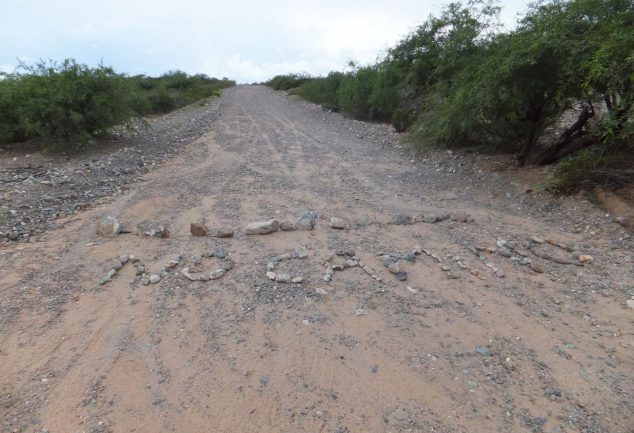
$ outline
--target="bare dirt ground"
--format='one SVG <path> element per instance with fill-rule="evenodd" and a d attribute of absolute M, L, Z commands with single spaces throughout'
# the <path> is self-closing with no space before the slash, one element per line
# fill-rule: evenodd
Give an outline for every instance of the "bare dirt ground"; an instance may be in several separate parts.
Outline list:
<path fill-rule="evenodd" d="M 27 242 L 5 243 L 0 250 L 0 431 L 18 432 L 634 432 L 634 310 L 627 305 L 634 292 L 633 242 L 631 236 L 602 211 L 584 200 L 526 193 L 527 186 L 477 164 L 474 157 L 438 153 L 416 160 L 394 145 L 386 127 L 353 122 L 264 88 L 255 86 L 230 89 L 222 96 L 220 114 L 209 130 L 112 199 L 56 220 L 55 227 Z M 128 229 L 148 217 L 170 224 L 170 238 L 143 237 L 130 232 L 108 240 L 95 235 L 95 220 L 104 215 L 117 216 Z M 294 221 L 296 215 L 311 209 L 319 215 L 315 229 L 246 236 L 243 228 L 250 222 L 272 218 Z M 126 264 L 109 283 L 98 285 L 116 258 L 129 253 L 141 259 L 149 273 L 158 272 L 175 254 L 183 257 L 157 284 L 143 285 L 132 264 Z M 219 258 L 195 258 L 211 248 L 226 250 L 235 266 L 219 280 L 193 282 L 181 275 L 184 267 L 209 271 L 222 266 Z M 325 262 L 339 250 L 351 250 L 382 281 L 378 281 L 358 266 L 334 272 L 331 282 L 324 281 Z M 275 270 L 304 278 L 300 284 L 273 282 L 266 275 L 269 260 L 300 247 L 308 251 L 308 258 L 282 261 Z M 394 224 L 396 215 L 430 214 L 468 213 L 473 219 L 465 222 L 448 219 L 434 223 Z M 237 228 L 234 238 L 192 237 L 189 225 L 196 221 Z M 331 216 L 345 219 L 351 228 L 337 231 L 328 226 Z M 408 274 L 403 282 L 383 265 L 386 259 Z"/>

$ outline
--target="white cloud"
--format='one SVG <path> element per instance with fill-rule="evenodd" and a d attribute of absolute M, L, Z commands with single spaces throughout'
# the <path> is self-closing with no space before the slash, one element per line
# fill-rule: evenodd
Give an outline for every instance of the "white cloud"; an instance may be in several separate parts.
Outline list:
<path fill-rule="evenodd" d="M 204 61 L 204 73 L 211 76 L 220 77 L 228 77 L 242 83 L 257 82 L 263 81 L 277 74 L 308 72 L 311 68 L 308 62 L 302 59 L 295 62 L 284 61 L 278 62 L 263 62 L 257 63 L 251 60 L 243 58 L 240 54 L 235 54 L 227 58 L 210 57 Z"/>
<path fill-rule="evenodd" d="M 417 0 L 322 0 L 318 2 L 302 2 L 295 0 L 279 0 L 273 3 L 254 0 L 236 0 L 229 2 L 217 0 L 102 0 L 98 2 L 71 0 L 57 0 L 53 2 L 42 0 L 4 0 L 0 22 L 0 64 L 11 64 L 18 55 L 25 53 L 34 58 L 62 60 L 71 57 L 93 66 L 101 61 L 122 71 L 155 75 L 176 68 L 192 73 L 201 72 L 216 76 L 227 76 L 242 82 L 260 81 L 279 73 L 305 71 L 315 75 L 343 69 L 350 58 L 365 64 L 374 61 L 380 54 L 449 0 L 428 3 Z M 529 0 L 509 0 L 505 2 L 504 22 L 524 8 Z"/>
<path fill-rule="evenodd" d="M 13 72 L 15 68 L 13 65 L 9 64 L 0 64 L 0 72 L 5 73 L 9 73 Z"/>

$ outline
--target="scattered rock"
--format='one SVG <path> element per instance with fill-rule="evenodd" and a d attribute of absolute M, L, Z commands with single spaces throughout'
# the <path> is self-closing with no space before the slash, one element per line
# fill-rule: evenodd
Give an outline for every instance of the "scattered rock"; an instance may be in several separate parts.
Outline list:
<path fill-rule="evenodd" d="M 579 254 L 578 259 L 581 263 L 592 263 L 594 259 L 593 260 L 593 256 L 589 255 L 580 255 Z"/>
<path fill-rule="evenodd" d="M 263 235 L 272 233 L 278 231 L 280 225 L 278 220 L 272 219 L 270 220 L 262 221 L 251 223 L 247 225 L 245 233 L 248 235 Z"/>
<path fill-rule="evenodd" d="M 292 258 L 303 259 L 307 258 L 308 256 L 308 250 L 302 247 L 296 247 L 292 253 L 291 256 Z"/>
<path fill-rule="evenodd" d="M 149 279 L 150 283 L 154 284 L 158 283 L 161 279 L 160 275 L 156 274 L 154 274 L 149 277 Z"/>
<path fill-rule="evenodd" d="M 165 238 L 169 237 L 169 231 L 166 225 L 162 223 L 152 220 L 145 220 L 137 224 L 137 230 L 140 235 L 161 238 Z"/>
<path fill-rule="evenodd" d="M 387 266 L 389 271 L 393 273 L 393 274 L 397 274 L 401 272 L 401 269 L 399 264 L 397 263 L 399 262 L 392 262 Z"/>
<path fill-rule="evenodd" d="M 289 274 L 283 273 L 281 273 L 276 275 L 275 281 L 281 283 L 287 283 L 291 282 L 291 277 Z"/>
<path fill-rule="evenodd" d="M 266 274 L 266 275 L 270 280 L 275 281 L 277 277 L 277 275 L 276 273 L 272 271 L 268 271 Z"/>
<path fill-rule="evenodd" d="M 217 229 L 214 231 L 214 236 L 218 238 L 229 238 L 234 236 L 234 229 L 226 227 L 222 227 Z"/>
<path fill-rule="evenodd" d="M 282 221 L 280 224 L 280 229 L 283 231 L 293 231 L 297 230 L 297 226 L 295 223 L 288 221 Z"/>
<path fill-rule="evenodd" d="M 626 305 L 630 308 L 634 309 L 634 299 L 631 299 L 626 301 Z"/>
<path fill-rule="evenodd" d="M 412 217 L 408 215 L 404 214 L 396 214 L 393 219 L 393 224 L 398 225 L 410 225 L 414 222 Z"/>
<path fill-rule="evenodd" d="M 349 224 L 344 220 L 340 218 L 330 218 L 330 227 L 334 229 L 347 229 L 349 228 Z"/>
<path fill-rule="evenodd" d="M 301 277 L 294 277 L 296 278 L 292 278 L 291 282 L 295 284 L 298 284 L 303 282 L 303 278 Z"/>
<path fill-rule="evenodd" d="M 477 353 L 478 353 L 483 356 L 488 357 L 492 356 L 492 352 L 486 347 L 484 346 L 480 346 L 475 349 Z"/>
<path fill-rule="evenodd" d="M 101 236 L 106 237 L 113 237 L 121 232 L 121 226 L 119 222 L 116 218 L 108 216 L 104 216 L 97 221 L 96 228 L 96 233 Z"/>
<path fill-rule="evenodd" d="M 416 219 L 418 221 L 432 224 L 438 222 L 445 220 L 449 218 L 449 214 L 441 213 L 425 212 L 427 213 L 422 213 L 417 216 Z"/>
<path fill-rule="evenodd" d="M 540 265 L 536 263 L 532 262 L 529 265 L 529 266 L 534 272 L 539 273 L 544 273 L 544 268 Z"/>
<path fill-rule="evenodd" d="M 299 214 L 296 221 L 296 226 L 298 230 L 312 230 L 315 226 L 317 219 L 317 213 L 313 211 L 306 211 Z"/>
<path fill-rule="evenodd" d="M 207 236 L 208 232 L 208 229 L 204 223 L 191 223 L 190 226 L 190 230 L 192 235 L 195 236 Z"/>
<path fill-rule="evenodd" d="M 499 254 L 499 255 L 507 258 L 511 258 L 513 256 L 513 252 L 509 249 L 505 247 L 500 247 L 502 248 L 497 249 L 497 254 Z"/>
<path fill-rule="evenodd" d="M 469 214 L 461 212 L 457 212 L 455 213 L 451 213 L 449 218 L 453 221 L 458 222 L 472 222 L 473 220 Z"/>

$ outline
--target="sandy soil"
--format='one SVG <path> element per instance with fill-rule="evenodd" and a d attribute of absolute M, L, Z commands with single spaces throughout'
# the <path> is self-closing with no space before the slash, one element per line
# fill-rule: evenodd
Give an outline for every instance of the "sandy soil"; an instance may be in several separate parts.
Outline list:
<path fill-rule="evenodd" d="M 14 432 L 634 432 L 634 310 L 626 305 L 634 293 L 633 239 L 603 211 L 580 199 L 526 193 L 527 186 L 472 164 L 471 158 L 445 154 L 413 160 L 401 148 L 381 145 L 376 126 L 353 123 L 259 86 L 231 88 L 222 98 L 223 110 L 211 130 L 107 203 L 65 218 L 34 242 L 5 244 L 0 251 L 0 431 Z M 95 235 L 95 220 L 104 215 L 118 216 L 128 229 L 147 217 L 169 223 L 171 235 L 163 240 L 124 233 L 110 240 Z M 156 284 L 144 286 L 129 263 L 111 281 L 101 287 L 98 283 L 119 255 L 137 255 L 152 274 L 179 253 L 184 259 Z M 315 230 L 244 236 L 247 223 L 272 218 L 290 221 L 307 209 L 320 215 Z M 192 283 L 180 273 L 184 266 L 210 271 L 222 265 L 218 258 L 191 259 L 211 248 L 226 248 L 236 266 L 218 280 Z M 302 284 L 275 283 L 265 276 L 268 260 L 302 246 L 310 253 L 306 259 L 283 261 L 276 270 L 304 277 Z M 377 281 L 357 266 L 334 272 L 332 282 L 324 282 L 325 262 L 339 250 L 352 250 L 382 281 Z M 422 212 L 467 212 L 473 220 L 393 225 L 395 214 L 416 215 Z M 408 280 L 400 282 L 383 264 L 379 253 L 409 253 L 418 245 L 426 250 L 412 262 L 398 261 Z M 192 237 L 188 226 L 195 221 L 238 229 L 234 238 Z M 329 227 L 331 216 L 349 221 L 351 229 L 336 230 Z M 505 241 L 514 247 L 510 258 L 497 254 Z M 592 255 L 592 262 L 579 263 L 578 255 Z M 533 236 L 549 242 L 525 244 Z"/>

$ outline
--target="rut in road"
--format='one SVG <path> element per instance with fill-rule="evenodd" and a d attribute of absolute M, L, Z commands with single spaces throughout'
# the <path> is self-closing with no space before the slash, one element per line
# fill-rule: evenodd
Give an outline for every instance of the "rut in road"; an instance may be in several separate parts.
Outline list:
<path fill-rule="evenodd" d="M 414 162 L 359 135 L 339 116 L 255 85 L 227 90 L 222 115 L 209 133 L 186 147 L 178 156 L 146 175 L 130 192 L 106 205 L 81 213 L 35 243 L 16 246 L 2 256 L 4 320 L 0 329 L 0 425 L 4 431 L 53 432 L 434 432 L 627 432 L 634 426 L 634 315 L 624 305 L 633 283 L 630 246 L 613 227 L 595 235 L 569 230 L 566 220 L 596 221 L 602 214 L 587 204 L 558 204 L 509 200 L 522 187 L 440 171 L 435 160 Z M 167 221 L 172 229 L 169 239 L 123 234 L 111 240 L 97 237 L 93 223 L 102 215 L 116 215 L 130 228 L 143 219 Z M 235 265 L 222 279 L 193 283 L 179 274 L 183 266 L 210 249 L 227 249 Z M 132 254 L 142 259 L 150 273 L 156 272 L 175 255 L 182 254 L 184 263 L 155 284 L 144 286 L 129 264 L 104 287 L 97 284 L 116 256 Z M 247 223 L 272 218 L 289 221 L 306 209 L 319 214 L 316 229 L 247 237 L 242 232 Z M 357 266 L 334 273 L 331 283 L 323 281 L 324 265 L 337 250 L 352 251 L 382 280 L 378 282 Z M 276 270 L 305 278 L 301 284 L 275 283 L 266 276 L 267 261 L 300 247 L 307 249 L 308 259 L 281 261 Z M 413 216 L 422 213 L 468 213 L 473 220 L 393 225 L 397 214 Z M 191 221 L 238 228 L 235 238 L 192 237 L 189 231 Z M 379 253 L 408 254 L 418 245 L 428 252 L 397 261 L 408 281 L 400 281 L 384 265 Z M 336 231 L 327 225 L 331 217 L 344 218 L 352 228 Z M 223 264 L 219 258 L 203 258 L 198 268 L 212 270 Z M 531 244 L 541 256 L 533 254 L 525 241 L 532 236 L 554 241 Z M 578 254 L 593 253 L 593 263 L 579 263 Z M 574 245 L 572 252 L 553 244 Z"/>

